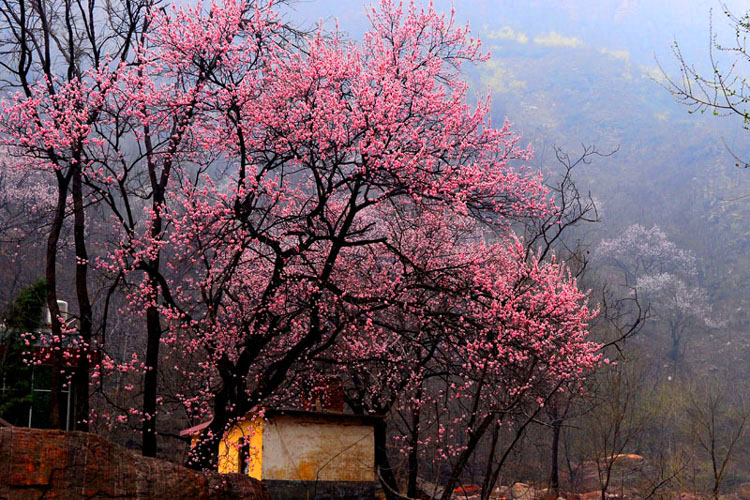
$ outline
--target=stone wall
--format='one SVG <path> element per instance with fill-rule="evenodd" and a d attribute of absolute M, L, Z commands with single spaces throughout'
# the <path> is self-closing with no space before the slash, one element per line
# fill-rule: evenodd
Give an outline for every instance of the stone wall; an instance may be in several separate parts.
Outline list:
<path fill-rule="evenodd" d="M 270 500 L 263 486 L 257 481 L 245 476 L 213 473 L 199 473 L 173 463 L 141 456 L 137 453 L 114 444 L 97 435 L 88 433 L 6 427 L 0 429 L 0 499 L 18 500 L 35 499 L 169 499 L 174 498 L 207 499 L 231 499 Z"/>

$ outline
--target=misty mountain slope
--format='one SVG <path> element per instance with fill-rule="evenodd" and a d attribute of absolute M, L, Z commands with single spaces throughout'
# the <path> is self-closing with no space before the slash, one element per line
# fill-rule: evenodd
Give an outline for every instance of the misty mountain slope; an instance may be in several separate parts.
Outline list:
<path fill-rule="evenodd" d="M 470 70 L 472 88 L 481 96 L 491 91 L 493 116 L 497 122 L 506 116 L 537 151 L 537 162 L 544 167 L 554 160 L 548 150 L 554 143 L 575 154 L 582 143 L 595 144 L 602 152 L 620 148 L 613 157 L 599 160 L 579 172 L 577 181 L 599 201 L 603 219 L 602 234 L 610 234 L 632 223 L 659 224 L 679 246 L 693 250 L 701 260 L 702 280 L 720 309 L 736 312 L 739 307 L 746 307 L 750 265 L 747 255 L 750 233 L 746 222 L 750 211 L 750 172 L 737 167 L 724 142 L 739 156 L 745 155 L 744 134 L 736 120 L 688 114 L 657 81 L 663 77 L 656 67 L 634 64 L 625 53 L 614 53 L 586 46 L 560 45 L 544 47 L 530 42 L 518 43 L 518 33 L 505 30 L 483 35 L 492 54 L 491 61 Z"/>

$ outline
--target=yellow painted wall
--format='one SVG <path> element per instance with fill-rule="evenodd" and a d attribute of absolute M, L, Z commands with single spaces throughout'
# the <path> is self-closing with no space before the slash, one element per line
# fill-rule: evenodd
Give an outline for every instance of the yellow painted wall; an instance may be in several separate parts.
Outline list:
<path fill-rule="evenodd" d="M 250 459 L 249 476 L 261 480 L 262 468 L 263 434 L 263 419 L 257 418 L 249 418 L 241 421 L 234 425 L 228 432 L 220 443 L 219 448 L 218 472 L 223 473 L 241 473 L 240 467 L 239 454 L 240 449 L 245 442 L 249 439 L 250 449 Z"/>

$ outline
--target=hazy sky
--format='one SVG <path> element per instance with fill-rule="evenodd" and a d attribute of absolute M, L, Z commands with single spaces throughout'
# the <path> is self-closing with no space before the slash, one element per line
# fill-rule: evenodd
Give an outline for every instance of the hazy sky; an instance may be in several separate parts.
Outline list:
<path fill-rule="evenodd" d="M 716 0 L 457 0 L 435 0 L 436 9 L 448 12 L 453 4 L 458 20 L 469 22 L 474 32 L 485 37 L 498 30 L 519 34 L 519 40 L 569 43 L 573 47 L 589 46 L 628 54 L 636 64 L 652 64 L 655 54 L 660 60 L 670 56 L 670 43 L 676 38 L 684 48 L 687 55 L 707 54 L 709 38 L 709 11 L 713 9 L 714 28 L 720 33 L 726 33 L 728 24 L 722 12 L 721 2 Z M 341 29 L 358 39 L 367 24 L 363 6 L 373 3 L 356 0 L 299 0 L 294 6 L 290 18 L 303 23 L 314 23 L 321 19 L 329 21 L 337 17 Z M 725 2 L 735 12 L 740 12 L 748 4 L 740 0 Z"/>
<path fill-rule="evenodd" d="M 582 101 L 598 100 L 600 106 L 615 108 L 628 99 L 626 106 L 637 107 L 641 115 L 647 114 L 665 126 L 673 127 L 676 119 L 689 120 L 685 109 L 674 102 L 666 91 L 655 83 L 664 79 L 657 65 L 657 60 L 671 77 L 679 78 L 678 63 L 672 52 L 672 43 L 677 40 L 685 58 L 703 74 L 711 74 L 709 66 L 710 29 L 712 25 L 718 40 L 726 45 L 733 44 L 733 31 L 721 5 L 725 5 L 736 14 L 743 14 L 750 6 L 746 0 L 556 0 L 433 0 L 437 11 L 448 12 L 453 6 L 459 23 L 468 22 L 474 34 L 479 36 L 492 55 L 491 62 L 481 65 L 482 80 L 475 90 L 481 95 L 489 88 L 500 108 L 496 111 L 518 121 L 527 118 L 534 123 L 572 133 L 576 142 L 581 140 L 570 127 L 562 127 L 563 121 L 602 120 L 581 110 Z M 322 20 L 330 27 L 337 19 L 340 29 L 356 41 L 369 26 L 365 7 L 374 1 L 346 0 L 293 0 L 288 15 L 292 23 L 310 28 Z M 720 136 L 734 147 L 746 148 L 746 133 L 732 121 L 703 119 L 692 120 L 712 128 L 723 127 Z M 614 71 L 617 78 L 633 79 L 633 93 L 626 97 L 627 81 L 617 87 L 611 80 Z M 627 129 L 635 123 L 622 123 L 634 141 L 644 131 Z M 568 86 L 553 91 L 552 86 Z M 428 0 L 417 0 L 418 4 L 426 4 Z"/>

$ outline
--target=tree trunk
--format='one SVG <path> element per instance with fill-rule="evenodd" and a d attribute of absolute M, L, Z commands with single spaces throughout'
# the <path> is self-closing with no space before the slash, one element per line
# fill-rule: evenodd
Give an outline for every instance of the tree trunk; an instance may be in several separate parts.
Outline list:
<path fill-rule="evenodd" d="M 386 493 L 386 498 L 390 500 L 396 497 L 390 491 L 398 491 L 398 485 L 387 455 L 387 425 L 385 421 L 381 421 L 376 424 L 374 431 L 375 455 L 375 467 L 379 474 L 381 480 L 388 486 L 384 489 Z"/>
<path fill-rule="evenodd" d="M 669 355 L 670 359 L 673 363 L 673 367 L 676 371 L 677 364 L 680 358 L 680 349 L 682 329 L 681 321 L 677 320 L 670 320 L 669 323 L 672 344 Z"/>
<path fill-rule="evenodd" d="M 203 432 L 195 446 L 191 449 L 185 466 L 196 471 L 205 470 L 217 470 L 218 464 L 218 455 L 219 445 L 223 437 L 230 419 L 228 414 L 224 412 L 219 412 L 214 415 L 210 425 Z"/>
<path fill-rule="evenodd" d="M 679 336 L 673 333 L 672 336 L 672 345 L 670 353 L 670 359 L 676 364 L 679 359 L 680 341 Z"/>
<path fill-rule="evenodd" d="M 158 297 L 156 290 L 156 282 L 152 279 L 148 279 L 152 292 L 151 303 L 146 311 L 147 334 L 146 361 L 144 380 L 143 409 L 142 442 L 142 456 L 155 457 L 157 453 L 156 423 L 158 376 L 158 368 L 160 341 L 162 332 L 159 312 L 155 304 Z"/>
<path fill-rule="evenodd" d="M 500 426 L 497 422 L 493 427 L 491 443 L 488 455 L 486 458 L 487 463 L 486 466 L 485 476 L 483 480 L 481 495 L 481 500 L 489 500 L 493 487 L 494 489 L 493 473 L 493 465 L 499 436 Z"/>
<path fill-rule="evenodd" d="M 146 362 L 144 379 L 142 440 L 142 455 L 148 457 L 156 457 L 158 447 L 156 433 L 156 423 L 158 380 L 159 354 L 162 329 L 158 307 L 159 293 L 159 283 L 157 279 L 160 267 L 160 246 L 155 249 L 155 255 L 147 264 L 149 298 L 146 313 L 147 338 L 146 351 Z M 152 187 L 154 191 L 152 204 L 153 216 L 150 232 L 151 238 L 155 241 L 161 241 L 163 237 L 162 232 L 162 212 L 164 200 L 164 186 L 155 182 L 154 168 L 151 164 L 148 169 L 152 174 Z M 166 168 L 162 173 L 163 178 L 167 179 Z"/>
<path fill-rule="evenodd" d="M 246 406 L 241 403 L 232 406 L 231 395 L 235 393 L 238 385 L 237 379 L 231 376 L 232 370 L 223 370 L 225 375 L 222 376 L 222 388 L 214 394 L 214 414 L 210 424 L 202 433 L 196 445 L 190 451 L 185 466 L 194 470 L 216 470 L 218 463 L 218 451 L 220 442 L 224 435 L 231 420 L 236 419 L 238 415 L 244 415 L 247 410 Z M 238 380 L 244 381 L 244 377 Z"/>
<path fill-rule="evenodd" d="M 408 472 L 407 497 L 416 498 L 417 494 L 418 462 L 418 455 L 420 411 L 420 401 L 422 397 L 422 386 L 420 385 L 417 390 L 415 398 L 417 402 L 413 407 L 412 416 L 412 427 L 410 449 L 408 457 Z"/>
<path fill-rule="evenodd" d="M 78 347 L 78 362 L 73 378 L 73 386 L 75 398 L 75 430 L 88 431 L 89 405 L 89 379 L 92 333 L 92 310 L 87 283 L 88 258 L 85 239 L 85 216 L 83 202 L 82 173 L 80 168 L 76 168 L 73 175 L 72 184 L 72 189 L 74 216 L 74 232 L 76 263 L 76 271 L 75 275 L 77 299 L 79 308 L 79 331 L 81 343 Z M 77 164 L 80 165 L 80 157 Z"/>
<path fill-rule="evenodd" d="M 552 461 L 551 468 L 551 472 L 549 488 L 556 495 L 559 490 L 559 470 L 558 466 L 559 454 L 559 445 L 562 422 L 560 419 L 555 419 L 551 422 L 553 433 L 552 440 L 551 457 Z"/>
<path fill-rule="evenodd" d="M 465 449 L 461 452 L 448 480 L 445 487 L 441 500 L 451 500 L 453 490 L 457 484 L 462 473 L 470 457 L 489 426 L 497 417 L 492 414 L 487 414 L 478 427 L 472 432 L 470 432 L 470 438 Z"/>

